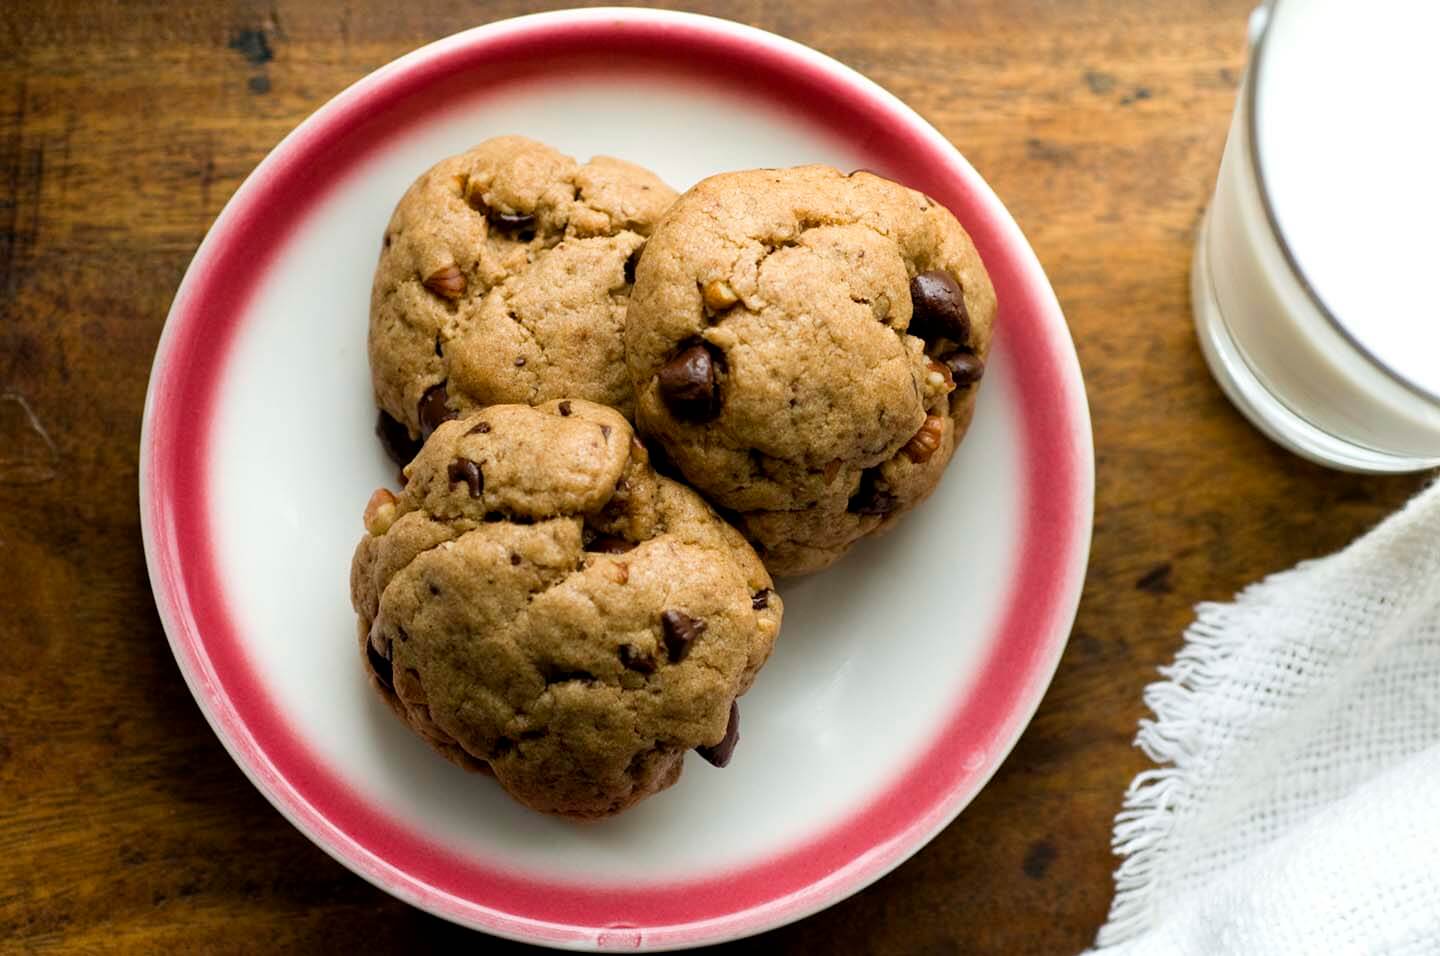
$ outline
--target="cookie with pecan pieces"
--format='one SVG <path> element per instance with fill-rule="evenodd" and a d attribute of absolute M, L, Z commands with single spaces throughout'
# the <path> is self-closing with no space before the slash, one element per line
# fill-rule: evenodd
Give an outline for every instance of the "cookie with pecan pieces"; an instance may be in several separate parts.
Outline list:
<path fill-rule="evenodd" d="M 616 159 L 598 157 L 582 164 L 541 143 L 515 136 L 491 139 L 462 154 L 443 160 L 419 177 L 400 200 L 388 224 L 372 287 L 368 349 L 375 397 L 381 412 L 379 432 L 390 453 L 403 465 L 440 421 L 490 404 L 537 403 L 563 397 L 589 399 L 630 413 L 631 392 L 624 368 L 622 328 L 636 261 L 655 223 L 676 194 L 647 169 Z"/>
<path fill-rule="evenodd" d="M 377 492 L 366 511 L 366 534 L 355 551 L 350 590 L 359 621 L 359 647 L 372 684 L 399 717 L 443 755 L 466 768 L 489 771 L 519 802 L 543 812 L 585 819 L 611 815 L 676 782 L 689 750 L 722 767 L 729 760 L 739 733 L 738 697 L 746 691 L 769 655 L 781 623 L 782 603 L 755 551 L 690 489 L 656 474 L 627 422 L 617 411 L 577 399 L 532 406 L 500 405 L 440 425 L 405 471 L 409 479 L 402 493 Z"/>
<path fill-rule="evenodd" d="M 680 198 L 656 227 L 637 270 L 625 330 L 627 359 L 636 395 L 636 427 L 661 443 L 687 481 L 734 517 L 776 575 L 809 573 L 828 566 L 865 535 L 889 528 L 933 491 L 970 421 L 990 348 L 996 296 L 979 254 L 956 216 L 921 193 L 863 170 L 848 176 L 827 166 L 729 173 L 704 180 Z"/>

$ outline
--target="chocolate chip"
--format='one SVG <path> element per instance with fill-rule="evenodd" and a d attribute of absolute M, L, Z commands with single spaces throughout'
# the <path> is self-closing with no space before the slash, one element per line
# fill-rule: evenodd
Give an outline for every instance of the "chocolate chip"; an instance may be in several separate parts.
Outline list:
<path fill-rule="evenodd" d="M 757 610 L 762 610 L 768 608 L 769 604 L 769 597 L 773 593 L 772 589 L 767 588 L 756 592 L 752 595 L 752 609 Z"/>
<path fill-rule="evenodd" d="M 468 485 L 470 497 L 475 498 L 481 497 L 484 484 L 480 466 L 472 460 L 463 458 L 457 458 L 448 466 L 448 477 L 451 485 L 463 483 Z"/>
<path fill-rule="evenodd" d="M 516 357 L 513 364 L 517 367 L 523 367 L 526 363 L 526 359 L 523 357 Z"/>
<path fill-rule="evenodd" d="M 602 434 L 602 439 L 608 441 L 609 437 L 611 436 L 612 430 L 610 426 L 605 424 L 600 424 L 600 430 Z"/>
<path fill-rule="evenodd" d="M 635 544 L 617 536 L 607 535 L 600 535 L 588 544 L 585 549 L 590 552 L 609 554 L 622 554 L 634 549 Z"/>
<path fill-rule="evenodd" d="M 410 437 L 407 427 L 384 411 L 379 411 L 375 431 L 384 449 L 391 459 L 403 467 L 411 461 L 421 448 L 421 441 Z"/>
<path fill-rule="evenodd" d="M 488 215 L 490 222 L 502 231 L 522 234 L 516 237 L 524 241 L 528 241 L 534 237 L 533 228 L 537 219 L 533 214 L 517 213 L 509 213 L 491 210 Z"/>
<path fill-rule="evenodd" d="M 522 560 L 520 555 L 516 553 L 510 553 L 510 562 L 512 566 L 516 566 L 520 565 Z"/>
<path fill-rule="evenodd" d="M 451 264 L 435 271 L 424 279 L 424 284 L 426 288 L 436 295 L 451 301 L 458 299 L 463 295 L 466 289 L 466 278 L 457 265 Z"/>
<path fill-rule="evenodd" d="M 372 671 L 381 682 L 388 688 L 393 690 L 393 673 L 391 660 L 374 647 L 373 642 L 367 641 L 366 649 L 368 661 Z"/>
<path fill-rule="evenodd" d="M 716 378 L 715 357 L 704 342 L 696 342 L 686 347 L 660 369 L 657 377 L 661 396 L 674 418 L 687 421 L 702 422 L 713 419 L 719 412 L 719 396 Z"/>
<path fill-rule="evenodd" d="M 422 440 L 429 437 L 439 425 L 456 417 L 456 413 L 448 407 L 448 394 L 445 381 L 428 389 L 422 396 L 418 404 L 417 411 Z"/>
<path fill-rule="evenodd" d="M 642 246 L 631 252 L 624 265 L 624 278 L 626 283 L 633 285 L 635 281 L 636 270 L 645 246 Z"/>
<path fill-rule="evenodd" d="M 653 658 L 629 644 L 624 644 L 619 647 L 619 657 L 622 664 L 626 669 L 648 674 L 654 672 L 656 666 Z"/>
<path fill-rule="evenodd" d="M 852 513 L 863 515 L 882 515 L 890 513 L 897 505 L 897 499 L 895 495 L 878 487 L 877 482 L 876 471 L 872 469 L 862 473 L 859 488 L 849 501 L 848 510 Z"/>
<path fill-rule="evenodd" d="M 558 408 L 559 414 L 563 417 L 567 417 L 571 415 L 572 411 L 572 403 L 568 400 L 564 400 L 559 403 Z"/>
<path fill-rule="evenodd" d="M 667 610 L 661 614 L 662 629 L 668 657 L 671 663 L 679 663 L 687 657 L 694 642 L 706 629 L 706 622 L 676 610 Z"/>
<path fill-rule="evenodd" d="M 712 746 L 701 745 L 695 748 L 697 753 L 704 759 L 718 768 L 723 768 L 729 763 L 739 739 L 739 710 L 737 701 L 732 701 L 725 734 L 719 743 Z"/>
<path fill-rule="evenodd" d="M 472 427 L 466 432 L 467 435 L 484 434 L 491 431 L 491 427 L 489 423 L 485 421 L 480 421 Z"/>
<path fill-rule="evenodd" d="M 985 368 L 985 363 L 972 353 L 964 350 L 958 350 L 942 358 L 942 362 L 949 371 L 956 387 L 961 388 L 978 382 L 983 376 Z"/>
<path fill-rule="evenodd" d="M 915 275 L 909 286 L 913 309 L 909 332 L 922 338 L 945 337 L 963 346 L 969 342 L 970 322 L 961 287 L 951 274 L 941 270 L 932 270 Z"/>

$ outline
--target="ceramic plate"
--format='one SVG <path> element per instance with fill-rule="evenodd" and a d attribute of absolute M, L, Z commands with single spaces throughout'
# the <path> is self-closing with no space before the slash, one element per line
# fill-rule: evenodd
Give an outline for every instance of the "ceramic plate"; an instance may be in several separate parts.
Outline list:
<path fill-rule="evenodd" d="M 140 500 L 149 568 L 159 612 L 184 677 L 223 744 L 262 792 L 305 834 L 347 866 L 390 893 L 443 917 L 502 936 L 575 949 L 668 949 L 738 938 L 802 917 L 847 896 L 900 864 L 956 816 L 997 768 L 1037 706 L 1065 644 L 1081 588 L 1090 534 L 1093 465 L 1088 411 L 1072 344 L 1054 295 L 1029 245 L 994 194 L 949 142 L 896 98 L 830 58 L 767 33 L 711 18 L 636 10 L 594 10 L 525 17 L 461 33 L 396 61 L 345 90 L 286 138 L 237 191 L 202 244 L 174 301 L 154 363 L 142 435 Z M 599 152 L 640 161 L 679 189 L 720 170 L 817 162 L 872 169 L 925 191 L 953 209 L 975 239 L 999 292 L 998 336 L 972 429 L 935 496 L 889 536 L 864 543 L 829 573 L 781 584 L 787 613 L 773 659 L 746 698 L 744 738 L 730 767 L 718 771 L 693 755 L 679 784 L 613 821 L 581 826 L 529 813 L 489 781 L 446 764 L 393 719 L 369 688 L 355 653 L 347 569 L 369 492 L 395 478 L 376 440 L 365 344 L 371 274 L 391 208 L 411 180 L 436 160 L 502 133 L 528 134 L 582 159 Z"/>

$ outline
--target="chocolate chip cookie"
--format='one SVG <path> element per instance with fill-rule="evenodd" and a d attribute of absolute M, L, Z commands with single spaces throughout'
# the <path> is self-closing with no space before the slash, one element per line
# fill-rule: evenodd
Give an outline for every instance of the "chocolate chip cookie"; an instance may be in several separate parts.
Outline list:
<path fill-rule="evenodd" d="M 725 766 L 738 738 L 740 697 L 766 660 L 780 627 L 783 605 L 754 550 L 691 490 L 655 473 L 626 420 L 615 410 L 578 400 L 558 400 L 538 406 L 498 405 L 440 425 L 407 468 L 408 483 L 398 495 L 378 490 L 365 511 L 366 534 L 355 551 L 350 581 L 361 652 L 374 686 L 397 714 L 438 751 L 463 767 L 489 771 L 521 803 L 540 811 L 582 819 L 611 815 L 674 783 L 691 748 L 715 765 Z"/>
<path fill-rule="evenodd" d="M 705 180 L 681 197 L 657 226 L 638 265 L 626 325 L 627 360 L 636 392 L 636 425 L 661 443 L 687 481 L 733 515 L 775 575 L 803 574 L 829 566 L 864 535 L 889 527 L 933 491 L 969 422 L 990 346 L 997 301 L 991 282 L 968 234 L 948 210 L 914 190 L 862 170 L 850 175 L 822 166 L 728 173 Z"/>
<path fill-rule="evenodd" d="M 386 230 L 372 288 L 369 352 L 376 401 L 382 411 L 378 432 L 393 456 L 404 465 L 439 422 L 457 414 L 499 402 L 535 404 L 559 397 L 590 399 L 630 413 L 632 396 L 623 361 L 622 325 L 637 256 L 654 224 L 676 195 L 651 172 L 630 163 L 599 156 L 582 165 L 545 145 L 519 136 L 494 138 L 432 167 L 412 185 L 397 205 Z"/>

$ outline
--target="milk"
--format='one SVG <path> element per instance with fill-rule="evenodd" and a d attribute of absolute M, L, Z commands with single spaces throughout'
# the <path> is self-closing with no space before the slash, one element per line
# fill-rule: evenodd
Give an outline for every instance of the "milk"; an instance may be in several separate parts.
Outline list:
<path fill-rule="evenodd" d="M 1440 4 L 1430 0 L 1282 0 L 1272 9 L 1241 90 L 1212 202 L 1197 248 L 1191 286 L 1200 341 L 1220 383 L 1240 408 L 1271 437 L 1305 456 L 1339 467 L 1373 471 L 1411 470 L 1440 463 L 1440 177 Z"/>

